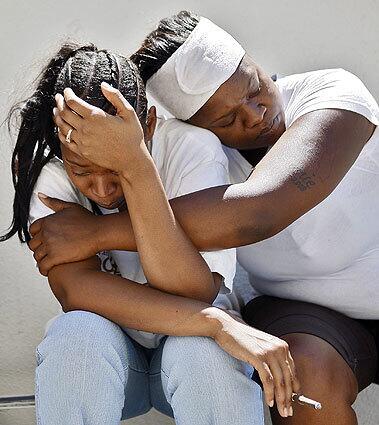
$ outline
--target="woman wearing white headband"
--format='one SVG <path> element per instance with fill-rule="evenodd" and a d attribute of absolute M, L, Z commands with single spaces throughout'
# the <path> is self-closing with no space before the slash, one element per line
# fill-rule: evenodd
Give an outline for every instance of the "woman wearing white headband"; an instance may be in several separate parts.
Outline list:
<path fill-rule="evenodd" d="M 186 11 L 161 22 L 157 29 L 147 37 L 142 47 L 133 57 L 151 94 L 176 117 L 211 131 L 224 143 L 234 185 L 209 189 L 174 200 L 172 206 L 179 221 L 198 248 L 203 249 L 249 245 L 239 249 L 239 260 L 250 273 L 252 284 L 262 296 L 251 302 L 245 309 L 245 321 L 288 341 L 296 363 L 304 393 L 324 403 L 320 414 L 295 406 L 293 418 L 283 419 L 273 412 L 273 423 L 354 425 L 358 422 L 351 406 L 358 392 L 377 379 L 377 342 L 379 313 L 376 282 L 379 269 L 379 233 L 376 221 L 379 208 L 379 154 L 378 141 L 379 107 L 365 87 L 355 76 L 342 70 L 328 70 L 287 77 L 274 83 L 232 37 L 210 22 Z M 135 124 L 108 117 L 102 120 L 91 117 L 75 127 L 76 143 L 79 148 L 90 140 L 93 151 L 85 153 L 94 161 L 103 153 L 97 140 L 106 140 L 108 145 L 121 143 L 126 129 Z M 122 214 L 102 228 L 101 237 L 117 249 L 136 249 L 127 214 Z M 68 255 L 50 256 L 50 265 L 64 261 Z M 92 255 L 87 240 L 81 255 Z M 70 106 L 75 112 L 76 98 L 70 100 Z M 57 234 L 53 240 L 66 246 Z"/>

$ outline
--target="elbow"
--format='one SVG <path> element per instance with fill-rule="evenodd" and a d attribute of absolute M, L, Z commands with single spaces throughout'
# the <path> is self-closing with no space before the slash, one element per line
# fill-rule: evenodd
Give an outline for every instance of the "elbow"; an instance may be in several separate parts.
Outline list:
<path fill-rule="evenodd" d="M 64 287 L 64 286 L 60 284 L 61 283 L 57 281 L 49 278 L 49 284 L 52 291 L 55 297 L 60 304 L 64 313 L 70 311 L 69 306 L 67 292 Z"/>
<path fill-rule="evenodd" d="M 222 277 L 216 273 L 212 273 L 209 279 L 200 283 L 197 289 L 195 288 L 191 291 L 187 291 L 190 293 L 183 294 L 183 296 L 197 300 L 211 305 L 216 298 L 219 292 L 222 280 Z M 193 279 L 191 283 L 193 287 Z"/>
<path fill-rule="evenodd" d="M 48 277 L 49 284 L 52 291 L 57 300 L 61 306 L 64 313 L 75 310 L 75 307 L 71 301 L 72 297 L 70 295 L 70 291 L 66 284 L 62 282 L 58 275 L 54 273 L 54 268 L 49 272 Z"/>

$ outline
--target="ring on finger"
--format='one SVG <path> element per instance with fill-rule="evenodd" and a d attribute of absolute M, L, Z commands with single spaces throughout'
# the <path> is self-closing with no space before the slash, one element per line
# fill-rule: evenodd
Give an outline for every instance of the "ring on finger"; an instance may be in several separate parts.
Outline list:
<path fill-rule="evenodd" d="M 69 129 L 67 134 L 65 140 L 67 143 L 71 143 L 71 134 L 73 130 L 72 128 L 70 129 Z"/>

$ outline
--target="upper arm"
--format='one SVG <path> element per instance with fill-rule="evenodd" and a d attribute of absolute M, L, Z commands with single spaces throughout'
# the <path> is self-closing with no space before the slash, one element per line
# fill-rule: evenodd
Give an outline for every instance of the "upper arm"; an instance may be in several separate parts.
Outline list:
<path fill-rule="evenodd" d="M 310 112 L 298 118 L 282 136 L 258 165 L 245 184 L 244 189 L 255 203 L 259 199 L 261 217 L 265 216 L 267 237 L 277 233 L 327 197 L 336 187 L 353 164 L 364 146 L 373 133 L 375 126 L 363 116 L 350 111 L 331 109 L 325 109 Z"/>
<path fill-rule="evenodd" d="M 80 289 L 80 285 L 76 284 L 83 278 L 84 274 L 101 271 L 100 262 L 96 255 L 88 259 L 82 261 L 54 266 L 48 273 L 48 278 L 49 284 L 55 296 L 60 303 L 64 311 L 66 311 L 72 297 L 75 296 L 79 297 Z"/>

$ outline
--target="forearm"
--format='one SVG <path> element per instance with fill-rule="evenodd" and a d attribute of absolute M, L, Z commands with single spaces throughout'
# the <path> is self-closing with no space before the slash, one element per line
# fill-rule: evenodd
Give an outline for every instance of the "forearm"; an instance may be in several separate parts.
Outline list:
<path fill-rule="evenodd" d="M 140 260 L 147 280 L 152 287 L 174 294 L 211 302 L 215 297 L 218 291 L 214 283 L 212 275 L 206 263 L 192 243 L 181 228 L 174 215 L 168 201 L 158 173 L 150 156 L 146 158 L 142 158 L 137 169 L 130 168 L 120 174 L 120 179 L 133 228 Z"/>
<path fill-rule="evenodd" d="M 199 250 L 211 250 L 242 246 L 260 241 L 275 235 L 326 198 L 338 185 L 355 161 L 364 145 L 371 136 L 375 127 L 365 118 L 352 112 L 340 110 L 321 110 L 312 112 L 301 117 L 288 129 L 259 164 L 246 182 L 234 185 L 211 188 L 172 200 L 171 204 L 174 214 L 188 236 Z M 121 235 L 117 241 L 120 249 L 134 250 L 136 246 L 130 233 Z M 127 225 L 129 218 L 122 214 L 118 219 Z"/>
<path fill-rule="evenodd" d="M 184 231 L 199 251 L 210 251 L 230 248 L 256 242 L 269 237 L 270 225 L 267 219 L 266 212 L 258 198 L 249 196 L 243 184 L 229 185 L 210 188 L 173 199 L 169 201 L 175 216 Z M 99 217 L 99 224 L 96 238 L 98 250 L 110 250 L 115 249 L 133 251 L 137 250 L 136 241 L 128 212 Z"/>
<path fill-rule="evenodd" d="M 220 327 L 220 317 L 227 314 L 213 307 L 206 303 L 168 294 L 147 286 L 136 283 L 120 277 L 89 269 L 81 269 L 79 275 L 76 265 L 67 264 L 55 267 L 49 272 L 49 280 L 51 288 L 63 307 L 64 311 L 79 310 L 90 311 L 105 317 L 124 327 L 150 332 L 170 335 L 185 336 L 204 336 L 213 337 Z"/>

